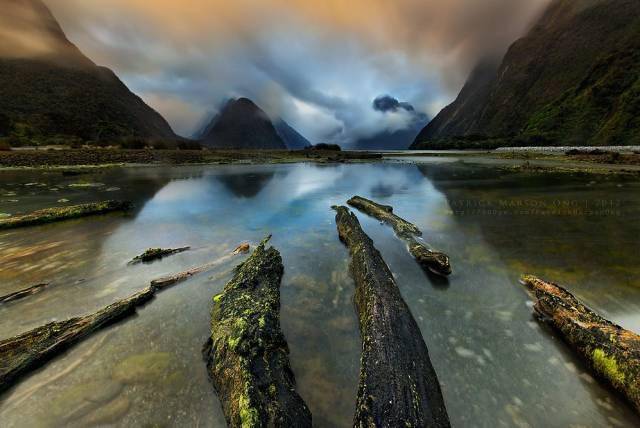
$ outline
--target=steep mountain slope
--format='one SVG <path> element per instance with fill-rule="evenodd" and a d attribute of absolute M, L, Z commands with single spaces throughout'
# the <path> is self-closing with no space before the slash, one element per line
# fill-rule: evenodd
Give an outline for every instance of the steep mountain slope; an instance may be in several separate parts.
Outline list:
<path fill-rule="evenodd" d="M 200 142 L 205 146 L 213 148 L 238 149 L 286 149 L 285 141 L 279 136 L 268 115 L 250 100 L 246 98 L 239 98 L 228 102 L 219 114 L 213 118 L 212 123 L 206 127 Z"/>
<path fill-rule="evenodd" d="M 474 72 L 457 99 L 440 113 L 417 137 L 412 148 L 445 147 L 454 144 L 464 147 L 488 140 L 495 145 L 640 144 L 640 2 L 636 0 L 554 0 L 537 23 L 526 36 L 513 44 L 494 73 L 489 66 L 482 66 Z"/>
<path fill-rule="evenodd" d="M 275 121 L 274 124 L 277 133 L 282 139 L 289 150 L 299 150 L 303 149 L 312 145 L 309 140 L 308 140 L 281 118 Z"/>
<path fill-rule="evenodd" d="M 73 137 L 85 140 L 100 140 L 124 137 L 134 137 L 168 139 L 177 138 L 168 123 L 162 117 L 128 89 L 111 70 L 96 65 L 68 40 L 60 26 L 42 0 L 3 0 L 3 11 L 0 15 L 0 137 L 9 137 L 10 141 L 29 144 L 47 142 L 53 138 L 63 139 Z"/>

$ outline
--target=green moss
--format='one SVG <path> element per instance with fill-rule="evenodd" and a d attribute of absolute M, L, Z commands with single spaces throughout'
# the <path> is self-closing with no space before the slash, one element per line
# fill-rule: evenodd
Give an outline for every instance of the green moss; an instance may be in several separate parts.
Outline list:
<path fill-rule="evenodd" d="M 619 369 L 618 364 L 615 358 L 611 356 L 607 356 L 603 349 L 597 348 L 592 352 L 592 360 L 594 368 L 612 382 L 616 386 L 620 386 L 624 384 L 625 376 Z"/>
<path fill-rule="evenodd" d="M 223 293 L 218 293 L 220 294 L 215 295 L 213 299 L 214 303 L 216 303 L 220 302 L 223 296 Z"/>
<path fill-rule="evenodd" d="M 258 425 L 259 421 L 259 414 L 258 410 L 252 407 L 250 399 L 248 395 L 245 390 L 245 394 L 241 395 L 238 402 L 240 419 L 242 428 L 250 428 Z"/>

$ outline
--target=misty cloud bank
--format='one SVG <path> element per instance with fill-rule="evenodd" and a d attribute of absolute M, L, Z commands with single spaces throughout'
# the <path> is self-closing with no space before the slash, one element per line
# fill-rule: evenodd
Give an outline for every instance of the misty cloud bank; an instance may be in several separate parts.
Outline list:
<path fill-rule="evenodd" d="M 210 0 L 158 1 L 128 0 L 45 0 L 61 23 L 69 38 L 97 63 L 113 68 L 128 85 L 168 119 L 176 131 L 184 135 L 191 135 L 204 117 L 210 117 L 224 99 L 242 96 L 250 97 L 272 116 L 281 116 L 313 142 L 332 142 L 347 144 L 386 129 L 401 129 L 409 118 L 407 106 L 432 116 L 455 96 L 471 68 L 481 57 L 502 52 L 521 34 L 549 0 L 402 0 L 391 2 L 383 0 L 320 1 L 294 0 L 234 1 Z M 392 115 L 371 105 L 381 93 L 401 100 Z"/>

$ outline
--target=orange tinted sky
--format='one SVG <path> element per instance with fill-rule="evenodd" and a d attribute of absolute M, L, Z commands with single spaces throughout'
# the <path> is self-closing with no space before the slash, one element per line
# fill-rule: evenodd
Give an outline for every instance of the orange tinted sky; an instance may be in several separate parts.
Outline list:
<path fill-rule="evenodd" d="M 472 66 L 485 55 L 504 51 L 526 28 L 549 0 L 259 0 L 155 0 L 45 0 L 59 19 L 70 38 L 88 55 L 97 62 L 114 68 L 128 84 L 167 116 L 180 133 L 196 126 L 204 111 L 211 113 L 226 96 L 246 95 L 280 114 L 316 138 L 323 138 L 323 131 L 347 140 L 376 124 L 383 126 L 400 126 L 401 120 L 384 116 L 392 123 L 387 124 L 370 109 L 374 96 L 388 93 L 432 115 L 457 93 Z"/>

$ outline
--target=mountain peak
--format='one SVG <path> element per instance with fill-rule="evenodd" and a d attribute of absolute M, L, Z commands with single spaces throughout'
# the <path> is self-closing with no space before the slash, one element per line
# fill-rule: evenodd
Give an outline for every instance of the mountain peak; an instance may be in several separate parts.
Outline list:
<path fill-rule="evenodd" d="M 166 121 L 125 86 L 111 70 L 97 66 L 69 41 L 53 14 L 41 0 L 2 0 L 2 12 L 0 16 L 0 81 L 4 83 L 0 88 L 0 137 L 7 137 L 19 144 L 33 145 L 72 137 L 84 140 L 102 140 L 129 137 L 175 139 L 175 135 Z"/>
<path fill-rule="evenodd" d="M 17 58 L 44 59 L 55 62 L 60 65 L 75 66 L 96 66 L 93 62 L 81 53 L 77 47 L 69 41 L 60 25 L 46 5 L 40 0 L 3 0 L 3 11 L 0 15 L 0 57 L 7 58 Z"/>
<path fill-rule="evenodd" d="M 212 119 L 202 136 L 202 143 L 206 146 L 214 148 L 239 149 L 286 149 L 286 145 L 279 135 L 267 114 L 251 100 L 247 98 L 231 99 L 226 103 L 221 112 Z"/>

